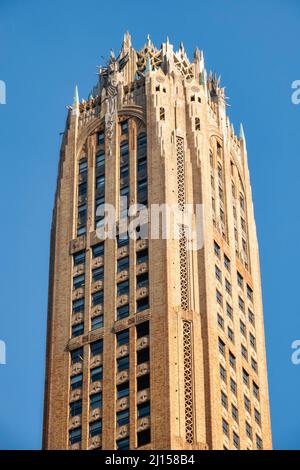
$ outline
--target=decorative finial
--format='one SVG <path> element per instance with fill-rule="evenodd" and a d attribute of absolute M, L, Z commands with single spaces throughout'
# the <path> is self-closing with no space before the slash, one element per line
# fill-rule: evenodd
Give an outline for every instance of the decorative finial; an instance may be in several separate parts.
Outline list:
<path fill-rule="evenodd" d="M 131 37 L 128 31 L 126 31 L 126 33 L 124 35 L 123 44 L 128 47 L 132 46 L 131 45 Z"/>
<path fill-rule="evenodd" d="M 76 84 L 74 92 L 73 105 L 76 106 L 79 104 L 79 96 L 78 91 L 78 87 Z"/>
<path fill-rule="evenodd" d="M 148 33 L 147 38 L 147 45 L 148 47 L 152 45 L 151 44 L 150 36 Z"/>
<path fill-rule="evenodd" d="M 242 141 L 244 145 L 245 151 L 246 149 L 246 140 L 243 127 L 242 122 L 240 125 L 240 141 Z"/>

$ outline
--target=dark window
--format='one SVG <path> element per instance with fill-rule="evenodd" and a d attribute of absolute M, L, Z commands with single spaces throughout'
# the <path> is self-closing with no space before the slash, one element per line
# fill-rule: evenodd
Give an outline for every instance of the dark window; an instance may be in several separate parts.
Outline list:
<path fill-rule="evenodd" d="M 103 351 L 103 340 L 99 340 L 91 343 L 90 346 L 91 355 L 92 357 L 102 353 Z"/>
<path fill-rule="evenodd" d="M 129 368 L 129 356 L 124 356 L 126 357 L 122 357 L 118 359 L 117 360 L 117 366 L 118 372 L 120 372 L 124 370 L 128 370 Z"/>
<path fill-rule="evenodd" d="M 78 323 L 80 324 L 73 325 L 72 328 L 72 337 L 76 337 L 82 335 L 84 331 L 84 324 L 82 323 Z"/>
<path fill-rule="evenodd" d="M 256 340 L 254 336 L 253 337 L 252 333 L 249 333 L 249 337 L 250 343 L 254 350 L 256 350 Z"/>
<path fill-rule="evenodd" d="M 129 258 L 127 255 L 126 257 L 119 259 L 117 263 L 117 268 L 118 272 L 120 272 L 129 268 Z"/>
<path fill-rule="evenodd" d="M 244 369 L 242 370 L 243 376 L 243 381 L 245 385 L 249 386 L 249 376 L 248 372 Z"/>
<path fill-rule="evenodd" d="M 87 172 L 87 161 L 86 159 L 79 161 L 79 173 L 82 174 Z"/>
<path fill-rule="evenodd" d="M 93 306 L 98 305 L 103 303 L 104 296 L 103 291 L 100 291 L 93 294 L 92 295 L 92 304 Z"/>
<path fill-rule="evenodd" d="M 100 168 L 104 166 L 105 164 L 105 155 L 104 151 L 101 151 L 97 153 L 96 158 L 96 168 Z"/>
<path fill-rule="evenodd" d="M 256 436 L 256 447 L 258 450 L 262 450 L 263 448 L 263 442 L 261 438 L 257 435 Z"/>
<path fill-rule="evenodd" d="M 137 300 L 136 305 L 136 311 L 139 312 L 149 308 L 149 301 L 148 296 L 141 299 Z"/>
<path fill-rule="evenodd" d="M 149 416 L 150 414 L 150 401 L 146 401 L 148 402 L 143 403 L 139 405 L 138 404 L 137 410 L 137 414 L 138 418 L 143 418 L 141 417 Z"/>
<path fill-rule="evenodd" d="M 148 430 L 141 431 L 137 433 L 138 447 L 145 445 L 151 442 L 151 434 L 150 429 L 146 429 Z"/>
<path fill-rule="evenodd" d="M 229 426 L 227 422 L 223 417 L 222 419 L 222 425 L 223 433 L 227 436 L 229 436 Z"/>
<path fill-rule="evenodd" d="M 228 317 L 232 319 L 233 314 L 233 310 L 231 306 L 229 305 L 231 304 L 226 303 L 226 312 L 228 316 Z"/>
<path fill-rule="evenodd" d="M 240 296 L 239 298 L 239 305 L 240 309 L 244 312 L 245 308 L 245 305 L 243 300 Z"/>
<path fill-rule="evenodd" d="M 259 399 L 259 389 L 258 385 L 254 382 L 253 383 L 253 393 L 256 398 Z"/>
<path fill-rule="evenodd" d="M 234 370 L 236 367 L 236 359 L 232 352 L 230 350 L 229 355 L 229 361 L 230 365 Z"/>
<path fill-rule="evenodd" d="M 223 302 L 223 297 L 221 293 L 220 293 L 218 289 L 216 291 L 216 299 L 218 303 L 222 306 Z"/>
<path fill-rule="evenodd" d="M 250 414 L 251 410 L 251 404 L 249 399 L 245 394 L 244 397 L 244 403 L 246 411 L 248 411 Z"/>
<path fill-rule="evenodd" d="M 82 400 L 77 400 L 77 401 L 70 403 L 70 416 L 72 417 L 83 414 L 82 413 Z"/>
<path fill-rule="evenodd" d="M 119 450 L 129 450 L 129 437 L 127 437 L 116 441 L 118 451 Z"/>
<path fill-rule="evenodd" d="M 103 368 L 104 367 L 100 366 L 93 369 L 91 369 L 90 374 L 90 378 L 92 383 L 97 381 L 101 381 L 103 377 Z"/>
<path fill-rule="evenodd" d="M 119 399 L 124 397 L 129 396 L 129 382 L 124 382 L 124 383 L 117 385 L 117 398 Z"/>
<path fill-rule="evenodd" d="M 224 265 L 227 270 L 230 271 L 230 260 L 225 254 L 224 256 Z"/>
<path fill-rule="evenodd" d="M 127 303 L 127 305 L 117 308 L 117 320 L 119 320 L 121 319 L 129 316 L 129 306 Z"/>
<path fill-rule="evenodd" d="M 81 428 L 77 428 L 69 431 L 69 441 L 71 445 L 76 443 L 81 442 Z"/>
<path fill-rule="evenodd" d="M 121 124 L 121 134 L 127 134 L 128 132 L 128 121 L 123 121 Z"/>
<path fill-rule="evenodd" d="M 85 262 L 85 251 L 80 251 L 80 252 L 73 254 L 73 262 L 75 266 L 81 264 Z"/>
<path fill-rule="evenodd" d="M 103 280 L 104 274 L 104 268 L 105 267 L 101 266 L 100 267 L 93 270 L 92 272 L 92 276 L 93 282 L 100 280 Z"/>
<path fill-rule="evenodd" d="M 235 421 L 238 422 L 238 410 L 232 403 L 232 416 Z"/>
<path fill-rule="evenodd" d="M 126 410 L 122 410 L 124 411 L 117 412 L 117 423 L 120 427 L 121 426 L 125 425 L 129 423 L 129 411 L 128 409 Z"/>
<path fill-rule="evenodd" d="M 220 258 L 220 247 L 215 241 L 214 243 L 214 252 L 217 257 Z"/>
<path fill-rule="evenodd" d="M 76 276 L 73 279 L 73 288 L 76 289 L 80 288 L 80 287 L 84 286 L 85 282 L 85 275 L 83 274 Z"/>
<path fill-rule="evenodd" d="M 137 391 L 140 391 L 146 389 L 150 387 L 150 375 L 148 374 L 142 376 L 137 378 Z"/>
<path fill-rule="evenodd" d="M 138 252 L 137 252 L 136 256 L 137 260 L 137 264 L 140 264 L 148 261 L 148 248 L 146 248 L 142 250 Z"/>
<path fill-rule="evenodd" d="M 90 396 L 90 409 L 92 409 L 92 410 L 97 408 L 101 408 L 102 406 L 102 392 L 101 392 L 94 394 Z"/>
<path fill-rule="evenodd" d="M 253 370 L 257 373 L 258 371 L 258 365 L 255 359 L 252 357 L 251 360 L 251 365 Z"/>
<path fill-rule="evenodd" d="M 261 417 L 260 412 L 256 409 L 254 409 L 254 414 L 255 420 L 258 425 L 261 425 Z"/>
<path fill-rule="evenodd" d="M 242 343 L 241 348 L 241 352 L 242 356 L 246 359 L 244 360 L 248 360 L 248 353 L 246 348 Z"/>
<path fill-rule="evenodd" d="M 71 391 L 82 387 L 83 375 L 84 374 L 78 374 L 76 375 L 71 377 L 70 382 Z"/>
<path fill-rule="evenodd" d="M 147 321 L 144 322 L 137 325 L 136 326 L 137 339 L 138 339 L 144 336 L 149 335 L 149 322 Z"/>
<path fill-rule="evenodd" d="M 232 287 L 230 282 L 229 282 L 227 278 L 225 280 L 225 288 L 227 293 L 231 295 L 232 291 Z"/>
<path fill-rule="evenodd" d="M 96 178 L 96 188 L 99 189 L 103 189 L 105 184 L 105 176 L 103 175 L 101 175 Z"/>
<path fill-rule="evenodd" d="M 235 448 L 238 449 L 239 449 L 240 445 L 240 442 L 239 437 L 234 431 L 233 434 L 233 443 Z"/>
<path fill-rule="evenodd" d="M 222 365 L 220 365 L 220 376 L 221 380 L 226 381 L 227 377 L 226 371 Z"/>
<path fill-rule="evenodd" d="M 250 301 L 253 301 L 253 292 L 252 288 L 248 285 L 247 286 L 247 296 Z"/>
<path fill-rule="evenodd" d="M 240 331 L 244 337 L 246 334 L 246 327 L 245 323 L 241 320 L 240 321 Z"/>
<path fill-rule="evenodd" d="M 93 258 L 94 258 L 105 255 L 104 254 L 104 243 L 100 243 L 92 247 Z"/>
<path fill-rule="evenodd" d="M 252 439 L 252 428 L 250 424 L 246 421 L 246 433 L 248 437 L 248 438 Z"/>
<path fill-rule="evenodd" d="M 87 190 L 87 184 L 88 183 L 84 182 L 78 185 L 78 195 L 83 198 L 84 197 L 86 196 Z"/>
<path fill-rule="evenodd" d="M 237 281 L 240 288 L 243 288 L 243 281 L 244 283 L 242 275 L 238 272 L 237 273 Z"/>
<path fill-rule="evenodd" d="M 149 360 L 149 348 L 145 348 L 137 352 L 137 364 L 142 364 L 140 363 L 148 362 Z"/>
<path fill-rule="evenodd" d="M 117 284 L 117 294 L 118 296 L 123 295 L 128 295 L 129 293 L 129 281 L 127 280 L 122 282 L 121 282 Z"/>
<path fill-rule="evenodd" d="M 215 266 L 215 275 L 217 280 L 221 282 L 222 280 L 222 275 L 221 271 L 218 266 Z"/>
<path fill-rule="evenodd" d="M 129 241 L 129 239 L 127 233 L 124 233 L 117 235 L 117 245 L 119 249 L 121 246 L 125 246 L 128 245 Z"/>
<path fill-rule="evenodd" d="M 91 322 L 92 326 L 92 330 L 99 329 L 97 328 L 102 328 L 104 326 L 104 322 L 103 315 L 99 315 L 93 318 L 92 318 Z"/>
<path fill-rule="evenodd" d="M 230 387 L 231 391 L 235 396 L 237 393 L 237 385 L 235 381 L 231 378 L 230 379 Z"/>
<path fill-rule="evenodd" d="M 147 273 L 143 273 L 137 276 L 136 280 L 137 284 L 137 288 L 140 288 L 148 286 L 149 281 L 148 277 L 148 273 L 146 272 Z"/>
<path fill-rule="evenodd" d="M 222 316 L 218 313 L 217 315 L 217 319 L 219 327 L 224 330 L 224 320 Z"/>
<path fill-rule="evenodd" d="M 104 131 L 100 131 L 97 136 L 97 144 L 99 145 L 103 145 L 105 141 L 105 136 Z"/>
<path fill-rule="evenodd" d="M 72 364 L 74 364 L 82 361 L 83 359 L 83 348 L 81 347 L 82 348 L 78 348 L 72 351 L 71 352 L 71 360 Z"/>
<path fill-rule="evenodd" d="M 249 322 L 253 325 L 255 325 L 255 317 L 253 312 L 249 309 L 248 310 L 248 316 Z"/>
<path fill-rule="evenodd" d="M 117 332 L 116 338 L 117 336 L 117 342 L 118 346 L 129 343 L 129 329 L 122 331 L 118 333 Z"/>
<path fill-rule="evenodd" d="M 219 351 L 225 358 L 225 344 L 219 337 L 218 342 Z"/>
<path fill-rule="evenodd" d="M 102 433 L 102 420 L 100 419 L 90 423 L 89 428 L 89 436 L 92 437 L 99 435 Z"/>
<path fill-rule="evenodd" d="M 221 392 L 221 402 L 225 409 L 229 408 L 228 407 L 228 401 L 227 396 L 222 390 Z"/>

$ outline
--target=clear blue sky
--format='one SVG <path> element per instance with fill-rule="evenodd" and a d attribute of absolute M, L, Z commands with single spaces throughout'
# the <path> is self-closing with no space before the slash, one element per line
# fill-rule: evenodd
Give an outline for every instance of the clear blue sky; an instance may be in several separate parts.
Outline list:
<path fill-rule="evenodd" d="M 261 255 L 273 437 L 275 448 L 300 449 L 300 367 L 291 363 L 291 342 L 300 338 L 299 255 L 299 163 L 300 107 L 291 104 L 291 82 L 300 78 L 299 32 L 300 28 L 300 0 L 192 0 L 180 3 L 169 0 L 145 2 L 138 1 L 54 0 L 0 0 L 0 78 L 7 84 L 7 105 L 0 105 L 1 199 L 1 292 L 0 337 L 7 345 L 7 366 L 0 365 L 0 449 L 39 449 L 41 441 L 50 221 L 55 188 L 60 139 L 59 134 L 64 128 L 66 113 L 65 106 L 72 103 L 74 85 L 78 82 L 80 97 L 85 97 L 96 81 L 96 68 L 112 46 L 117 53 L 125 31 L 130 30 L 135 48 L 143 47 L 148 32 L 158 47 L 168 34 L 175 46 L 182 40 L 191 58 L 195 45 L 204 50 L 207 66 L 220 73 L 232 106 L 228 111 L 237 130 L 243 121 L 246 135 Z"/>

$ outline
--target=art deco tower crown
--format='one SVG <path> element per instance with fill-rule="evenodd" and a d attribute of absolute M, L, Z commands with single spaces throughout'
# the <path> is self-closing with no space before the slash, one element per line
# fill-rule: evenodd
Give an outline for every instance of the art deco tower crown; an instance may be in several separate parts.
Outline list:
<path fill-rule="evenodd" d="M 182 44 L 176 53 L 168 40 L 158 50 L 149 39 L 140 51 L 134 50 L 127 32 L 118 57 L 112 51 L 108 63 L 99 69 L 99 81 L 87 100 L 80 102 L 76 88 L 73 105 L 69 110 L 61 151 L 51 237 L 51 247 L 44 427 L 44 449 L 236 449 L 271 448 L 271 440 L 259 260 L 244 132 L 237 138 L 227 116 L 224 90 L 215 75 L 205 73 L 203 53 L 196 49 L 193 61 L 189 60 Z M 197 208 L 202 207 L 202 240 L 197 250 L 188 249 L 187 226 L 183 223 L 178 226 L 178 237 L 133 239 L 122 237 L 99 239 L 97 229 L 103 225 L 103 215 L 97 209 L 105 202 L 115 208 L 115 222 L 118 229 L 128 206 L 135 204 L 176 206 L 181 213 L 187 204 L 192 207 L 192 227 L 197 224 Z M 123 208 L 121 201 L 126 195 L 127 205 Z M 150 217 L 148 235 L 154 223 Z"/>

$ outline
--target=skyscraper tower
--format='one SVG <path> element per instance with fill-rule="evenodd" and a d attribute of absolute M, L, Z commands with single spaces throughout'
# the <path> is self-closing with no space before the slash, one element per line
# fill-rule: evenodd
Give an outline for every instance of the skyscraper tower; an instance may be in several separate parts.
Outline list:
<path fill-rule="evenodd" d="M 271 438 L 259 258 L 245 139 L 242 127 L 238 138 L 226 114 L 226 97 L 217 77 L 206 72 L 202 53 L 197 48 L 191 63 L 182 44 L 176 53 L 168 39 L 158 50 L 148 37 L 143 49 L 136 51 L 131 45 L 130 35 L 126 33 L 119 56 L 111 54 L 107 65 L 99 69 L 99 81 L 87 101 L 79 102 L 77 87 L 73 105 L 69 110 L 61 151 L 51 237 L 51 248 L 43 447 L 47 449 L 254 449 L 271 449 Z M 201 212 L 201 233 L 197 234 L 198 249 L 189 249 L 187 225 L 179 224 L 177 237 L 151 236 L 156 217 L 151 214 L 146 237 L 136 239 L 124 235 L 120 222 L 134 218 L 134 213 L 127 214 L 127 207 L 140 203 L 150 209 L 156 205 L 175 206 L 181 213 L 188 204 L 192 209 L 191 225 L 195 228 Z M 104 202 L 115 208 L 116 237 L 99 237 L 99 229 L 105 225 L 105 219 L 99 208 Z"/>

